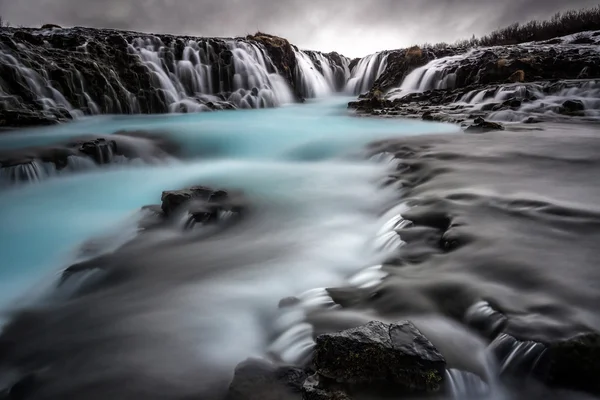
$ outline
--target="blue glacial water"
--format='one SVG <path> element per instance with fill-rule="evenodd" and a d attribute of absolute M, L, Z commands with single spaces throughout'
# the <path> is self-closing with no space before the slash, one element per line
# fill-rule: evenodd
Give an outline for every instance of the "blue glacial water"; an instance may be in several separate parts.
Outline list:
<path fill-rule="evenodd" d="M 382 167 L 339 157 L 357 151 L 373 140 L 417 134 L 458 132 L 455 126 L 409 120 L 362 118 L 351 116 L 346 109 L 347 98 L 332 98 L 276 109 L 151 116 L 104 116 L 81 120 L 67 124 L 1 134 L 0 149 L 11 149 L 52 144 L 85 134 L 110 134 L 120 130 L 148 130 L 160 132 L 181 146 L 185 159 L 157 166 L 117 166 L 52 178 L 45 181 L 12 187 L 0 194 L 0 305 L 22 293 L 32 300 L 31 292 L 55 282 L 61 268 L 73 261 L 76 248 L 95 235 L 108 234 L 118 239 L 133 234 L 137 209 L 144 205 L 159 203 L 162 190 L 182 188 L 193 183 L 241 189 L 253 200 L 267 204 L 279 218 L 280 225 L 286 221 L 297 230 L 310 233 L 304 238 L 311 243 L 322 243 L 319 235 L 339 235 L 335 241 L 341 249 L 364 240 L 364 230 L 358 225 L 368 226 L 367 217 L 357 212 L 365 198 L 370 198 L 377 178 L 383 175 Z M 314 225 L 316 217 L 328 222 Z"/>

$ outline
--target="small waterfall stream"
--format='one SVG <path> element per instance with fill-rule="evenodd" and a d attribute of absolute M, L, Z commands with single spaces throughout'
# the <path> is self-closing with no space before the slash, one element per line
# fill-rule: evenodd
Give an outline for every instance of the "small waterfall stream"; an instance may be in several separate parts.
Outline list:
<path fill-rule="evenodd" d="M 348 93 L 357 95 L 366 92 L 370 90 L 377 78 L 384 72 L 388 65 L 387 61 L 389 55 L 386 51 L 380 53 L 372 54 L 360 60 L 356 66 L 352 70 L 351 76 L 347 83 L 346 90 Z"/>

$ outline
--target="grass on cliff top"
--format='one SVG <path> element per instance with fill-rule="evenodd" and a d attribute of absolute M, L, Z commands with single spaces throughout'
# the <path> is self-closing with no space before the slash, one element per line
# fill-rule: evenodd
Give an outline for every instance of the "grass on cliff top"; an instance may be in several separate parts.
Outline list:
<path fill-rule="evenodd" d="M 259 41 L 270 45 L 274 47 L 286 47 L 289 43 L 286 39 L 273 35 L 263 33 L 259 31 L 253 35 L 248 35 L 247 38 L 253 40 Z"/>
<path fill-rule="evenodd" d="M 534 41 L 543 41 L 559 37 L 587 31 L 600 30 L 600 5 L 591 8 L 576 10 L 571 10 L 561 13 L 556 13 L 553 17 L 548 20 L 542 21 L 531 21 L 523 24 L 515 23 L 507 27 L 499 29 L 487 35 L 480 38 L 473 37 L 473 38 L 459 41 L 452 45 L 445 43 L 439 43 L 434 45 L 426 44 L 421 47 L 428 48 L 436 48 L 467 47 L 512 45 Z"/>

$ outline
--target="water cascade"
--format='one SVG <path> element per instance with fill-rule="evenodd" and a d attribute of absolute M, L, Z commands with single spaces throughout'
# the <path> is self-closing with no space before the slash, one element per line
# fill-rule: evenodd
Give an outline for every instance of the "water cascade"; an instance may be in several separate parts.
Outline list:
<path fill-rule="evenodd" d="M 227 101 L 239 108 L 258 108 L 273 107 L 292 102 L 293 98 L 290 90 L 270 59 L 265 49 L 257 44 L 236 40 L 224 41 L 225 49 L 203 40 L 189 40 L 182 49 L 181 60 L 174 56 L 178 50 L 174 44 L 167 46 L 158 38 L 136 38 L 129 47 L 129 51 L 138 54 L 152 74 L 155 86 L 160 89 L 165 104 L 171 112 L 194 112 L 210 109 L 205 103 L 212 102 Z M 231 63 L 227 64 L 223 58 L 224 54 L 231 54 Z"/>
<path fill-rule="evenodd" d="M 306 98 L 310 98 L 323 97 L 340 90 L 340 88 L 346 81 L 349 74 L 348 65 L 348 60 L 339 56 L 340 64 L 336 64 L 322 54 L 314 52 L 295 50 L 297 64 L 297 68 L 295 72 L 296 86 L 300 95 Z"/>
<path fill-rule="evenodd" d="M 471 57 L 471 51 L 463 54 L 435 59 L 431 61 L 427 64 L 414 70 L 406 76 L 400 87 L 389 91 L 388 96 L 391 100 L 402 97 L 410 93 L 421 92 L 437 89 L 453 89 L 456 84 L 456 70 L 461 62 Z"/>
<path fill-rule="evenodd" d="M 323 54 L 317 52 L 294 50 L 295 60 L 275 62 L 265 44 L 249 39 L 178 38 L 171 36 L 147 36 L 125 32 L 73 28 L 50 31 L 45 30 L 10 33 L 3 32 L 0 44 L 0 106 L 4 111 L 8 125 L 34 125 L 79 117 L 83 115 L 185 112 L 234 108 L 264 108 L 275 107 L 295 101 L 294 92 L 304 98 L 320 97 L 342 90 L 349 76 L 348 59 L 335 53 Z M 282 73 L 289 68 L 294 76 Z"/>
<path fill-rule="evenodd" d="M 387 67 L 387 60 L 389 55 L 386 51 L 370 55 L 360 60 L 357 65 L 352 68 L 351 75 L 346 87 L 348 93 L 357 95 L 369 91 L 378 77 L 384 72 Z"/>

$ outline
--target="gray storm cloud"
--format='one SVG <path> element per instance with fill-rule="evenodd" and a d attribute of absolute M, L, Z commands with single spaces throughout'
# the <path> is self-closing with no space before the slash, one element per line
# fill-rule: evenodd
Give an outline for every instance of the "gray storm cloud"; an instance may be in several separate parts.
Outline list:
<path fill-rule="evenodd" d="M 283 36 L 302 48 L 326 51 L 336 51 L 351 57 L 362 56 L 376 51 L 423 43 L 448 42 L 483 34 L 514 22 L 522 22 L 532 19 L 546 18 L 556 12 L 571 8 L 580 8 L 598 5 L 598 0 L 485 0 L 100 0 L 0 0 L 0 15 L 12 25 L 38 26 L 45 23 L 54 23 L 64 26 L 82 26 L 116 28 L 149 32 L 215 36 L 242 36 L 259 30 Z"/>

